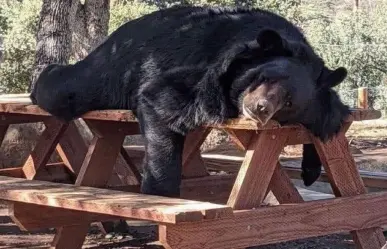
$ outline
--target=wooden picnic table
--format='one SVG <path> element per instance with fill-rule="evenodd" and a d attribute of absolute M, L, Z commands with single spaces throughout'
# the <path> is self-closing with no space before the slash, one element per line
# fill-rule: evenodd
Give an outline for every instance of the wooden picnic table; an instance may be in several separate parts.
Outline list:
<path fill-rule="evenodd" d="M 242 118 L 231 120 L 221 125 L 202 127 L 190 133 L 187 137 L 184 149 L 183 168 L 182 199 L 150 196 L 132 192 L 115 191 L 104 189 L 112 179 L 118 181 L 120 172 L 125 171 L 133 176 L 133 185 L 138 187 L 141 174 L 122 145 L 126 135 L 139 134 L 138 122 L 131 111 L 119 110 L 92 111 L 82 117 L 95 135 L 90 145 L 85 142 L 74 124 L 61 122 L 31 103 L 28 98 L 17 95 L 0 98 L 0 137 L 3 138 L 9 125 L 19 123 L 44 122 L 46 128 L 25 163 L 20 167 L 0 170 L 0 199 L 11 202 L 12 218 L 23 229 L 34 229 L 50 227 L 58 228 L 51 248 L 81 249 L 91 221 L 117 219 L 140 219 L 154 221 L 159 224 L 159 238 L 165 248 L 182 249 L 198 248 L 209 249 L 233 249 L 342 232 L 351 232 L 358 247 L 364 249 L 379 249 L 386 245 L 381 226 L 387 224 L 387 193 L 367 193 L 350 151 L 345 134 L 352 122 L 380 118 L 380 111 L 354 109 L 339 134 L 324 144 L 300 125 L 282 126 L 273 121 L 263 127 L 252 121 Z M 324 166 L 326 175 L 337 198 L 304 202 L 288 175 L 277 159 L 285 145 L 314 143 Z M 198 158 L 200 146 L 212 128 L 223 128 L 238 146 L 247 152 L 236 179 L 209 174 L 205 166 Z M 34 180 L 41 169 L 54 166 L 63 168 L 75 177 L 73 185 Z M 274 207 L 259 207 L 270 189 L 281 204 Z M 50 156 L 56 149 L 63 162 L 55 165 L 47 164 Z M 122 157 L 127 165 L 116 164 L 117 157 Z M 128 186 L 127 190 L 139 190 Z"/>

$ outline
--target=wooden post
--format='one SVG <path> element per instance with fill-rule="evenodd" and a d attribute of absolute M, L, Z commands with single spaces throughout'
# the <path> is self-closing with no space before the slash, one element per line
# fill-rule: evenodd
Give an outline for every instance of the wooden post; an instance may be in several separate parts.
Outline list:
<path fill-rule="evenodd" d="M 358 108 L 364 109 L 368 109 L 368 88 L 366 87 L 361 87 L 359 88 L 358 89 L 358 100 L 357 104 Z"/>

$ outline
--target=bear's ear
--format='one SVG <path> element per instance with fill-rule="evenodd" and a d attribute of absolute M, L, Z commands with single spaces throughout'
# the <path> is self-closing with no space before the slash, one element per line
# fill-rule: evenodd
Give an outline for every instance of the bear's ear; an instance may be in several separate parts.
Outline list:
<path fill-rule="evenodd" d="M 340 67 L 334 70 L 331 70 L 325 67 L 324 67 L 318 80 L 318 88 L 321 89 L 326 88 L 324 89 L 331 88 L 332 88 L 338 85 L 342 82 L 343 82 L 347 75 L 347 69 L 343 67 Z"/>
<path fill-rule="evenodd" d="M 257 37 L 256 40 L 260 48 L 264 51 L 275 50 L 273 51 L 283 50 L 285 47 L 285 41 L 281 36 L 280 34 L 273 30 L 267 29 L 261 31 L 260 32 Z"/>

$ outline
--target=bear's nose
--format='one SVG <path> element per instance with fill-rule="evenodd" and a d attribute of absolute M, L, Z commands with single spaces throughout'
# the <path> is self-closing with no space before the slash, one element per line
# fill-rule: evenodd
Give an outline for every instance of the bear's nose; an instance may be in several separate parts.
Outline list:
<path fill-rule="evenodd" d="M 257 102 L 255 114 L 259 121 L 264 125 L 265 125 L 274 114 L 275 110 L 274 106 L 266 99 L 259 99 Z"/>
<path fill-rule="evenodd" d="M 258 100 L 257 106 L 256 110 L 257 108 L 257 113 L 268 114 L 269 110 L 268 112 L 268 101 L 265 99 L 260 99 L 262 100 Z"/>

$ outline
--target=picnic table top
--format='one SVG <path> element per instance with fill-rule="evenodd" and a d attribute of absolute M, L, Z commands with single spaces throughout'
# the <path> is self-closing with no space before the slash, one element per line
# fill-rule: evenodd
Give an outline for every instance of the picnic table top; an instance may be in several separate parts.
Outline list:
<path fill-rule="evenodd" d="M 19 114 L 24 115 L 47 116 L 51 115 L 37 106 L 32 104 L 29 94 L 8 94 L 6 95 L 0 95 L 0 114 Z M 132 111 L 128 110 L 99 110 L 89 112 L 82 116 L 83 119 L 90 120 L 101 120 L 123 122 L 138 122 Z M 281 128 L 281 126 L 278 122 L 271 120 L 264 126 L 254 121 L 241 116 L 240 118 L 232 119 L 228 120 L 220 125 L 214 125 L 211 127 L 222 128 L 228 128 L 254 130 L 271 129 Z M 347 122 L 370 120 L 381 118 L 381 112 L 377 110 L 363 109 L 357 109 L 353 108 L 351 114 L 348 118 Z M 293 125 L 294 127 L 298 127 L 297 125 Z"/>

